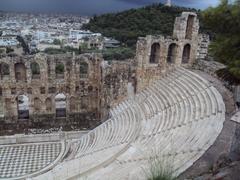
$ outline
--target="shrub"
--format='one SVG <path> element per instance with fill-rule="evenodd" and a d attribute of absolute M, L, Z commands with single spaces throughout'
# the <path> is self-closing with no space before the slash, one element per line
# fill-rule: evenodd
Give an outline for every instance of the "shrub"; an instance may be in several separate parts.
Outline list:
<path fill-rule="evenodd" d="M 106 60 L 123 60 L 133 58 L 135 54 L 135 50 L 131 49 L 133 48 L 120 47 L 119 48 L 109 49 L 108 49 L 104 51 L 103 52 L 103 58 Z"/>
<path fill-rule="evenodd" d="M 56 74 L 63 74 L 64 72 L 64 66 L 61 62 L 60 64 L 57 64 L 56 67 Z"/>
<path fill-rule="evenodd" d="M 149 159 L 148 160 L 148 169 L 145 169 L 146 179 L 149 180 L 176 180 L 176 177 L 174 176 L 173 165 L 172 167 L 172 162 L 174 162 L 174 157 L 172 158 L 164 156 L 162 156 L 161 152 L 159 152 L 153 151 L 150 155 Z"/>

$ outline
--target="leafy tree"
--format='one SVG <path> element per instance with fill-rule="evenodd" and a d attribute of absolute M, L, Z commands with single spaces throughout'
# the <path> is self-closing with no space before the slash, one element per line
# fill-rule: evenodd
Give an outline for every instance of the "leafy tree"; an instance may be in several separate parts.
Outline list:
<path fill-rule="evenodd" d="M 210 47 L 210 53 L 219 61 L 227 65 L 229 72 L 236 77 L 240 78 L 240 36 L 239 32 L 240 26 L 240 1 L 236 1 L 233 3 L 229 3 L 228 0 L 221 0 L 219 6 L 213 8 L 209 8 L 202 13 L 203 25 L 206 29 L 209 29 L 212 33 L 213 37 L 213 41 Z"/>
<path fill-rule="evenodd" d="M 4 49 L 0 49 L 0 54 L 3 54 L 5 52 Z"/>
<path fill-rule="evenodd" d="M 28 44 L 26 43 L 22 36 L 17 36 L 17 38 L 16 38 L 20 43 L 25 53 L 25 54 L 29 54 L 30 52 Z"/>
<path fill-rule="evenodd" d="M 98 32 L 102 33 L 105 37 L 112 37 L 120 41 L 130 47 L 134 47 L 136 43 L 138 37 L 145 36 L 149 34 L 156 35 L 156 34 L 171 35 L 172 33 L 175 17 L 179 15 L 183 11 L 197 11 L 194 9 L 192 9 L 174 6 L 172 7 L 168 7 L 161 4 L 155 4 L 141 8 L 137 9 L 133 9 L 125 11 L 118 13 L 111 13 L 93 17 L 88 24 L 84 25 L 83 28 L 87 29 L 94 32 Z"/>
<path fill-rule="evenodd" d="M 63 74 L 64 72 L 64 65 L 61 63 L 60 63 L 56 65 L 56 70 L 55 68 L 56 74 Z"/>
<path fill-rule="evenodd" d="M 53 44 L 56 45 L 61 45 L 61 40 L 57 39 L 54 39 Z"/>
<path fill-rule="evenodd" d="M 63 54 L 67 52 L 63 49 L 51 48 L 46 48 L 44 51 L 44 53 L 49 54 Z"/>
<path fill-rule="evenodd" d="M 135 54 L 135 50 L 131 49 L 133 48 L 120 47 L 119 48 L 109 49 L 108 49 L 104 51 L 103 52 L 103 58 L 106 60 L 123 60 L 133 58 Z"/>
<path fill-rule="evenodd" d="M 10 48 L 12 47 L 7 47 L 6 50 L 7 55 L 9 53 L 14 52 L 14 49 Z"/>

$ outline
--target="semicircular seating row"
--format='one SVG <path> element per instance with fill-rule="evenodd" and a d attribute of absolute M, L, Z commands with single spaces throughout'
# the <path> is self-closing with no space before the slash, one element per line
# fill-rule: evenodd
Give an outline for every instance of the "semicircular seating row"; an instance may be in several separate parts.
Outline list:
<path fill-rule="evenodd" d="M 167 161 L 172 162 L 171 167 L 177 176 L 191 166 L 196 160 L 200 158 L 203 154 L 214 142 L 222 129 L 225 118 L 225 106 L 221 96 L 218 91 L 205 80 L 198 75 L 181 67 L 171 72 L 165 77 L 159 80 L 132 98 L 124 101 L 112 110 L 110 119 L 78 140 L 71 143 L 67 158 L 53 169 L 46 173 L 34 178 L 35 179 L 81 179 L 81 177 L 87 177 L 87 179 L 108 179 L 112 180 L 121 179 L 147 179 L 146 174 L 143 169 L 148 169 L 151 158 L 156 157 L 160 159 L 167 159 Z"/>

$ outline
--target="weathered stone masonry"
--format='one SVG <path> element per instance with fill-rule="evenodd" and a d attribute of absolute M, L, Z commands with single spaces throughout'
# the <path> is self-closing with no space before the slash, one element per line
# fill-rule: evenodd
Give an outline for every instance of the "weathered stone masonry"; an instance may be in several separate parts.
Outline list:
<path fill-rule="evenodd" d="M 160 78 L 177 66 L 191 67 L 198 59 L 204 59 L 207 55 L 208 37 L 204 35 L 198 34 L 199 22 L 195 13 L 183 12 L 181 16 L 176 19 L 172 37 L 156 36 L 148 36 L 138 39 L 135 58 L 132 60 L 107 62 L 103 60 L 100 54 L 85 54 L 77 56 L 73 55 L 49 55 L 39 54 L 32 56 L 4 57 L 0 59 L 0 132 L 1 134 L 21 132 L 29 128 L 41 128 L 62 127 L 69 130 L 74 129 L 89 129 L 93 128 L 108 118 L 110 108 L 116 105 L 128 96 L 131 96 L 138 91 L 142 90 L 155 80 Z"/>
<path fill-rule="evenodd" d="M 181 16 L 176 18 L 172 37 L 156 36 L 152 36 L 150 35 L 143 38 L 139 38 L 137 43 L 136 58 L 135 60 L 137 64 L 136 76 L 137 78 L 137 87 L 138 91 L 142 90 L 145 87 L 149 86 L 150 83 L 159 78 L 174 67 L 179 66 L 191 67 L 196 60 L 197 56 L 202 50 L 198 48 L 201 43 L 202 39 L 198 33 L 199 27 L 199 21 L 195 13 L 187 12 L 183 12 Z"/>
<path fill-rule="evenodd" d="M 58 127 L 63 126 L 70 129 L 75 127 L 88 128 L 95 127 L 103 117 L 100 102 L 102 81 L 101 68 L 102 58 L 96 55 L 89 55 L 89 54 L 73 57 L 75 56 L 46 56 L 42 54 L 34 56 L 12 57 L 5 57 L 0 60 L 1 68 L 1 81 L 0 94 L 1 98 L 0 105 L 1 121 L 0 125 L 1 131 L 9 129 L 20 130 L 31 127 L 46 128 L 53 126 Z"/>

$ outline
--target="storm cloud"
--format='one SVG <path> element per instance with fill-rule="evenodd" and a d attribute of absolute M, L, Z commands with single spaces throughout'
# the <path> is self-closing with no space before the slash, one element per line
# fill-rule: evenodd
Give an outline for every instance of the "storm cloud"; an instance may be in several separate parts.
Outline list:
<path fill-rule="evenodd" d="M 77 13 L 83 15 L 89 15 L 106 13 L 111 12 L 116 12 L 132 8 L 135 8 L 143 6 L 154 3 L 158 3 L 160 2 L 164 3 L 167 1 L 157 0 L 0 0 L 0 10 L 11 11 L 17 11 L 40 12 L 60 12 Z M 219 0 L 172 0 L 173 4 L 201 9 L 205 8 L 211 5 L 216 5 Z"/>

